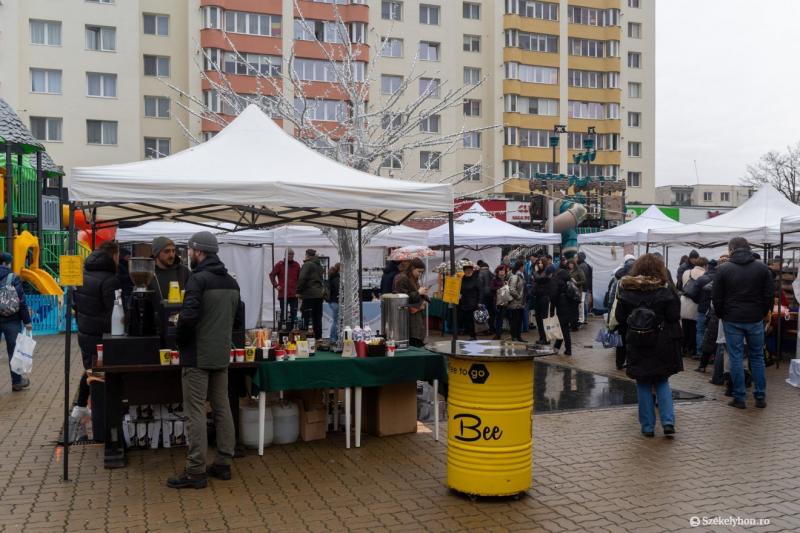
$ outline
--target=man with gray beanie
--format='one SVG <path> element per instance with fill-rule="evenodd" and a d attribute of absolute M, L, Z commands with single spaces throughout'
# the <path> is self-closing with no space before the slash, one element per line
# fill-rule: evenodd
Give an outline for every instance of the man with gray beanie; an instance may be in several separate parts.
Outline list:
<path fill-rule="evenodd" d="M 322 339 L 322 318 L 324 290 L 323 280 L 324 278 L 324 269 L 314 249 L 307 249 L 303 265 L 298 277 L 297 290 L 297 295 L 302 298 L 302 310 L 303 316 L 307 323 L 313 324 L 314 335 L 316 339 Z"/>
<path fill-rule="evenodd" d="M 234 453 L 235 433 L 228 395 L 228 367 L 233 328 L 240 326 L 243 321 L 240 304 L 240 293 L 238 285 L 218 257 L 218 244 L 215 236 L 208 231 L 193 234 L 188 243 L 190 264 L 193 272 L 186 285 L 184 301 L 177 324 L 177 335 L 182 371 L 183 406 L 187 419 L 189 445 L 185 472 L 166 481 L 170 488 L 206 488 L 208 475 L 223 480 L 231 479 L 231 464 Z M 206 398 L 211 403 L 216 431 L 217 455 L 211 466 L 206 467 L 207 442 L 206 419 Z"/>
<path fill-rule="evenodd" d="M 180 257 L 176 254 L 176 246 L 172 240 L 164 236 L 159 236 L 152 240 L 152 255 L 155 260 L 155 276 L 150 285 L 150 289 L 154 291 L 160 301 L 166 299 L 169 293 L 170 282 L 178 282 L 179 286 L 181 290 L 185 289 L 187 280 L 191 274 L 188 268 L 182 264 Z"/>

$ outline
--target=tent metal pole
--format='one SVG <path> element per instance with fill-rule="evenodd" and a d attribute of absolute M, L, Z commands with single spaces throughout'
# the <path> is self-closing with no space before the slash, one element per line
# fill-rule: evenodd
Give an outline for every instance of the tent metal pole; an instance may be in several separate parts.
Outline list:
<path fill-rule="evenodd" d="M 65 327 L 64 379 L 64 400 L 63 423 L 63 472 L 62 481 L 69 481 L 69 471 L 68 467 L 69 453 L 69 423 L 70 389 L 69 384 L 71 361 L 71 338 L 72 326 L 71 307 L 73 288 L 68 286 L 64 303 Z M 75 204 L 70 202 L 69 211 L 68 255 L 74 255 L 76 244 L 75 221 Z"/>
<path fill-rule="evenodd" d="M 14 236 L 13 225 L 13 186 L 12 157 L 11 144 L 10 141 L 5 143 L 5 179 L 4 187 L 5 191 L 6 239 L 6 250 L 9 254 L 13 252 L 13 240 Z"/>
<path fill-rule="evenodd" d="M 284 299 L 284 303 L 282 313 L 282 319 L 287 326 L 289 320 L 288 313 L 288 279 L 290 271 L 290 266 L 288 262 L 288 249 L 289 249 L 287 240 L 284 237 Z M 284 226 L 284 236 L 286 237 L 288 230 L 286 226 Z M 292 320 L 296 319 L 292 316 Z"/>
<path fill-rule="evenodd" d="M 276 303 L 275 290 L 274 287 L 271 291 L 272 295 L 272 306 L 273 310 L 272 325 L 273 330 L 277 328 L 277 321 L 275 320 L 276 312 Z M 271 248 L 271 271 L 274 270 L 275 262 L 275 255 L 274 257 L 275 251 L 274 242 L 270 244 Z"/>
<path fill-rule="evenodd" d="M 362 223 L 362 213 L 359 209 L 357 213 L 357 222 L 358 226 L 357 230 L 358 248 L 358 292 L 359 326 L 363 329 L 364 325 L 363 314 L 363 274 L 362 276 L 363 268 Z"/>
<path fill-rule="evenodd" d="M 780 238 L 779 259 L 778 282 L 778 309 L 777 326 L 776 330 L 777 334 L 777 340 L 776 344 L 777 348 L 776 369 L 779 368 L 782 355 L 782 330 L 781 326 L 782 318 L 782 311 L 783 281 L 783 261 L 784 235 L 781 231 Z"/>
<path fill-rule="evenodd" d="M 644 253 L 648 254 L 650 253 L 649 251 L 650 247 L 650 243 L 648 241 L 646 244 L 646 252 Z"/>
<path fill-rule="evenodd" d="M 454 223 L 454 216 L 453 212 L 448 212 L 449 243 L 450 261 L 450 276 L 456 276 L 455 257 Z M 451 325 L 452 329 L 451 350 L 452 354 L 456 352 L 456 345 L 458 337 L 458 319 L 456 307 L 451 305 L 452 315 L 452 320 Z"/>

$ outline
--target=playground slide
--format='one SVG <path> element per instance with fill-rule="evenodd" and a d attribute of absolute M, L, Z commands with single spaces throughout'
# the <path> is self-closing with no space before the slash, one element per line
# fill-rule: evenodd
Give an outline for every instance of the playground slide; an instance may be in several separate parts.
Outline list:
<path fill-rule="evenodd" d="M 45 271 L 39 268 L 23 268 L 20 273 L 20 277 L 32 285 L 43 295 L 63 295 L 63 290 L 53 278 Z"/>

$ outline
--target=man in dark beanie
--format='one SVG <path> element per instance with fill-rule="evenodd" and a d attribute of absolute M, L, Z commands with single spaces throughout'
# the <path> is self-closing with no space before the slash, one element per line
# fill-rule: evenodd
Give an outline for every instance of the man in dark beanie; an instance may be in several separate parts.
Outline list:
<path fill-rule="evenodd" d="M 321 340 L 322 334 L 322 308 L 324 292 L 323 284 L 324 270 L 319 259 L 316 254 L 316 250 L 312 249 L 307 249 L 305 259 L 298 278 L 297 289 L 297 294 L 302 300 L 302 310 L 303 316 L 306 321 L 310 321 L 313 325 L 314 337 Z"/>
<path fill-rule="evenodd" d="M 185 289 L 186 283 L 191 274 L 188 268 L 182 264 L 180 257 L 176 254 L 176 247 L 173 241 L 168 238 L 163 236 L 159 236 L 152 240 L 152 255 L 155 260 L 155 277 L 151 282 L 150 289 L 154 291 L 160 301 L 168 298 L 170 282 L 178 282 L 180 289 Z"/>
<path fill-rule="evenodd" d="M 187 282 L 184 301 L 177 324 L 177 337 L 182 368 L 183 405 L 187 420 L 189 446 L 185 473 L 166 480 L 170 488 L 203 488 L 207 486 L 207 475 L 227 481 L 231 478 L 231 464 L 234 453 L 235 433 L 228 395 L 228 367 L 233 328 L 239 327 L 243 319 L 239 304 L 240 294 L 238 285 L 218 257 L 218 244 L 215 236 L 208 231 L 193 234 L 188 243 L 189 259 L 194 273 Z M 217 455 L 213 464 L 206 468 L 207 441 L 206 418 L 206 398 L 211 403 L 216 431 Z"/>

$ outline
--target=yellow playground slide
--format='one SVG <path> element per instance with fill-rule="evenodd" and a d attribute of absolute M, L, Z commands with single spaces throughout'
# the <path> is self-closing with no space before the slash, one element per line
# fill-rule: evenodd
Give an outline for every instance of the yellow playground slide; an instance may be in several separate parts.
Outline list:
<path fill-rule="evenodd" d="M 36 288 L 40 294 L 47 295 L 63 295 L 63 290 L 49 273 L 39 268 L 23 268 L 19 274 L 21 279 L 28 282 Z"/>
<path fill-rule="evenodd" d="M 13 271 L 23 279 L 31 284 L 43 295 L 52 295 L 63 296 L 63 290 L 58 284 L 52 276 L 40 268 L 40 253 L 39 240 L 28 231 L 24 231 L 14 239 L 13 264 Z M 26 267 L 26 260 L 29 251 L 32 251 L 32 257 L 29 266 Z"/>

